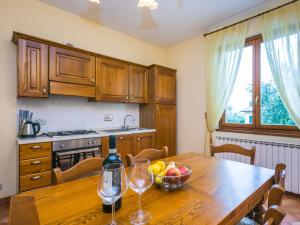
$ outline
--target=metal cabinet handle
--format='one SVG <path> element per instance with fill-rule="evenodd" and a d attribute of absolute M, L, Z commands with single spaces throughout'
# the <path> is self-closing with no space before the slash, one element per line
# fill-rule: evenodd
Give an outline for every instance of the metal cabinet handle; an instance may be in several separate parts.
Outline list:
<path fill-rule="evenodd" d="M 92 78 L 91 81 L 94 85 L 95 82 L 95 78 Z"/>
<path fill-rule="evenodd" d="M 41 148 L 41 146 L 33 146 L 30 148 L 36 150 Z"/>
<path fill-rule="evenodd" d="M 119 139 L 121 140 L 124 139 L 123 135 L 122 137 L 121 135 Z"/>
<path fill-rule="evenodd" d="M 31 162 L 32 165 L 36 165 L 41 164 L 41 161 L 38 160 L 36 161 Z"/>
<path fill-rule="evenodd" d="M 132 97 L 129 99 L 133 100 L 134 98 L 134 96 L 130 96 Z"/>
<path fill-rule="evenodd" d="M 156 101 L 160 100 L 159 99 L 159 97 L 156 97 Z"/>
<path fill-rule="evenodd" d="M 47 93 L 46 87 L 43 87 L 42 91 L 44 95 Z"/>
<path fill-rule="evenodd" d="M 129 98 L 128 94 L 127 96 L 126 94 L 126 100 L 130 99 Z"/>
<path fill-rule="evenodd" d="M 159 107 L 157 107 L 156 110 L 159 111 Z"/>
<path fill-rule="evenodd" d="M 140 141 L 140 137 L 137 137 L 137 141 L 139 142 Z"/>
<path fill-rule="evenodd" d="M 35 176 L 30 179 L 33 181 L 35 181 L 41 179 L 41 176 Z"/>

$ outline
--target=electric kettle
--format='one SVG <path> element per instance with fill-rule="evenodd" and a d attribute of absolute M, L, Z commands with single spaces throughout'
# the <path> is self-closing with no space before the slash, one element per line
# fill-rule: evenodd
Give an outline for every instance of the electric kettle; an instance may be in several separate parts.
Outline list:
<path fill-rule="evenodd" d="M 20 129 L 19 136 L 23 138 L 28 138 L 37 137 L 35 136 L 39 133 L 40 129 L 41 128 L 39 123 L 30 121 L 23 120 Z"/>

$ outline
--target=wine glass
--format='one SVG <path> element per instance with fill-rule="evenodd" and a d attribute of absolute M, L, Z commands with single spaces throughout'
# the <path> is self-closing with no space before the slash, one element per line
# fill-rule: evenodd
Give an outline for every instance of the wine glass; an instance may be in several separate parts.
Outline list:
<path fill-rule="evenodd" d="M 141 205 L 141 195 L 149 188 L 150 188 L 153 183 L 153 174 L 152 169 L 148 169 L 150 165 L 151 165 L 149 160 L 147 159 L 142 158 L 138 159 L 134 159 L 131 163 L 130 173 L 129 180 L 129 187 L 139 195 L 139 211 L 135 212 L 130 215 L 130 222 L 133 224 L 144 224 L 148 222 L 151 218 L 151 214 L 147 211 L 143 211 Z"/>
<path fill-rule="evenodd" d="M 124 165 L 119 163 L 112 163 L 104 166 L 103 167 L 100 176 L 100 178 L 97 189 L 98 194 L 102 199 L 102 201 L 109 202 L 107 203 L 112 204 L 112 219 L 111 223 L 106 224 L 108 225 L 118 225 L 123 223 L 119 222 L 115 222 L 115 202 L 123 195 L 127 192 L 128 188 L 128 180 L 125 169 L 124 170 Z"/>

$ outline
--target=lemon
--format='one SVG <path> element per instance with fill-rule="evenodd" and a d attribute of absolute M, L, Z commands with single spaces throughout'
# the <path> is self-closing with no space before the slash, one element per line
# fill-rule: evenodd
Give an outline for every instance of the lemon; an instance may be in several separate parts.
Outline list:
<path fill-rule="evenodd" d="M 166 170 L 164 170 L 157 175 L 159 176 L 166 176 Z"/>
<path fill-rule="evenodd" d="M 151 164 L 148 168 L 148 173 L 153 173 L 154 176 L 155 174 L 155 176 L 159 174 L 160 172 L 160 167 L 158 165 L 154 164 L 152 166 Z"/>
<path fill-rule="evenodd" d="M 155 178 L 155 182 L 158 184 L 162 183 L 162 177 L 156 176 Z"/>
<path fill-rule="evenodd" d="M 156 161 L 158 162 L 154 163 L 160 167 L 160 171 L 164 171 L 166 169 L 166 165 L 165 162 L 161 161 Z"/>
<path fill-rule="evenodd" d="M 151 166 L 152 168 L 153 175 L 155 175 L 155 176 L 159 174 L 161 170 L 160 171 L 160 167 L 156 164 L 155 164 Z"/>

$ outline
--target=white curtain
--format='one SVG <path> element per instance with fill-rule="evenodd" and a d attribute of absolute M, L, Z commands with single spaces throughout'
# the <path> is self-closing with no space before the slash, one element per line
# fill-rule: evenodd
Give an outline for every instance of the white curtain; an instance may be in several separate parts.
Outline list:
<path fill-rule="evenodd" d="M 216 129 L 228 102 L 234 86 L 239 67 L 248 29 L 248 23 L 244 22 L 235 26 L 231 27 L 208 36 L 208 43 L 209 47 L 208 52 L 208 82 L 207 115 L 206 122 L 207 120 L 207 128 L 210 133 Z"/>
<path fill-rule="evenodd" d="M 284 104 L 299 129 L 300 127 L 300 3 L 299 1 L 290 5 L 266 14 L 262 16 L 262 33 L 268 59 L 275 82 L 276 86 Z"/>

